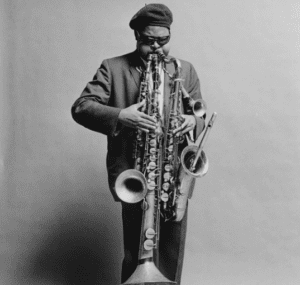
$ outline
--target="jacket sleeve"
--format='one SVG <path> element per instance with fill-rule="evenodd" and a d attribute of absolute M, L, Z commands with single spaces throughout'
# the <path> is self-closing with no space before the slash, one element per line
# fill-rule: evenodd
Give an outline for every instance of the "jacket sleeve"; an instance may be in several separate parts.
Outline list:
<path fill-rule="evenodd" d="M 188 77 L 185 79 L 186 85 L 185 87 L 190 96 L 193 100 L 202 99 L 202 97 L 200 89 L 200 81 L 194 68 L 192 64 L 189 64 L 189 68 Z M 197 139 L 203 130 L 205 126 L 205 119 L 206 115 L 205 114 L 201 117 L 194 116 L 196 120 L 196 125 L 193 132 L 194 140 L 198 140 Z"/>
<path fill-rule="evenodd" d="M 71 109 L 73 119 L 79 124 L 89 129 L 106 135 L 115 136 L 117 133 L 118 117 L 121 109 L 109 105 L 109 102 L 111 94 L 111 76 L 108 61 L 104 60 L 91 81 L 87 84 L 81 95 L 74 103 Z"/>

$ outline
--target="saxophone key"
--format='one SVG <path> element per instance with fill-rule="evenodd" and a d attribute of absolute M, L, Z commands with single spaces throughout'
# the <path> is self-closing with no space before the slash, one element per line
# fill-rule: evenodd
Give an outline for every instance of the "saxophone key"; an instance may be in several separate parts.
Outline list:
<path fill-rule="evenodd" d="M 163 183 L 162 187 L 164 191 L 165 189 L 165 191 L 169 190 L 170 186 L 170 183 L 166 182 L 167 183 Z"/>
<path fill-rule="evenodd" d="M 152 155 L 149 157 L 150 161 L 156 161 L 157 157 L 156 155 Z"/>
<path fill-rule="evenodd" d="M 174 151 L 173 150 L 173 145 L 171 145 L 166 149 L 170 152 Z"/>
<path fill-rule="evenodd" d="M 147 183 L 147 188 L 150 192 L 151 191 L 155 190 L 156 185 L 155 181 L 151 181 L 150 183 Z"/>
<path fill-rule="evenodd" d="M 174 160 L 174 156 L 173 155 L 169 155 L 168 157 L 168 161 L 173 161 Z"/>
<path fill-rule="evenodd" d="M 152 170 L 156 169 L 156 165 L 157 166 L 155 162 L 154 161 L 150 161 L 148 165 L 147 170 Z"/>
<path fill-rule="evenodd" d="M 145 250 L 152 250 L 154 248 L 154 244 L 153 240 L 149 239 L 147 239 L 146 241 L 145 239 L 144 246 Z"/>
<path fill-rule="evenodd" d="M 164 171 L 170 172 L 173 168 L 170 164 L 166 164 L 164 168 L 166 170 Z"/>
<path fill-rule="evenodd" d="M 149 239 L 153 239 L 156 234 L 155 230 L 152 228 L 148 228 L 145 233 L 146 238 Z"/>
<path fill-rule="evenodd" d="M 149 143 L 151 145 L 149 146 L 156 147 L 157 143 L 158 142 L 154 139 L 151 139 Z"/>
<path fill-rule="evenodd" d="M 166 202 L 169 200 L 169 195 L 167 193 L 163 193 L 161 196 L 161 201 Z"/>
<path fill-rule="evenodd" d="M 164 180 L 165 181 L 169 181 L 171 177 L 171 173 L 169 172 L 165 172 L 163 176 Z"/>
<path fill-rule="evenodd" d="M 156 172 L 153 171 L 149 173 L 148 176 L 150 180 L 154 180 L 158 175 L 154 173 Z"/>

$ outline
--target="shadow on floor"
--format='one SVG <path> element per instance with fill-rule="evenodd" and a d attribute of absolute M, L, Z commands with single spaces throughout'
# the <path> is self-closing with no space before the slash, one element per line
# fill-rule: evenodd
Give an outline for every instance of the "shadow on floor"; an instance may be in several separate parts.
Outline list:
<path fill-rule="evenodd" d="M 45 222 L 39 223 L 36 222 L 29 226 L 29 237 L 25 230 L 21 230 L 18 239 L 21 243 L 20 250 L 18 250 L 13 259 L 14 268 L 11 267 L 14 284 L 42 284 L 75 285 L 79 284 L 92 285 L 104 284 L 107 285 L 115 285 L 119 284 L 120 268 L 121 261 L 120 252 L 120 234 L 116 228 L 117 218 L 111 216 L 109 211 L 102 205 L 96 205 L 91 202 L 89 204 L 78 202 L 65 204 L 54 210 L 56 214 Z"/>

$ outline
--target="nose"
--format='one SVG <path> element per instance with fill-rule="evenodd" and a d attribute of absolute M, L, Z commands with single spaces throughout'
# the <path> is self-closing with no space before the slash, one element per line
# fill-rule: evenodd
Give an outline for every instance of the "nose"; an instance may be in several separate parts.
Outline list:
<path fill-rule="evenodd" d="M 155 50 L 159 48 L 160 46 L 157 42 L 156 40 L 151 46 L 152 50 Z"/>

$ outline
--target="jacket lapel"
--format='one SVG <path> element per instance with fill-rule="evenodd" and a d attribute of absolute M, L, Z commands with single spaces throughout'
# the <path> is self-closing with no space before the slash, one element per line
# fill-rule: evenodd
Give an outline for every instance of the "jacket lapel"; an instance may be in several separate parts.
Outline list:
<path fill-rule="evenodd" d="M 129 69 L 131 74 L 138 89 L 139 91 L 140 86 L 140 82 L 141 74 L 144 65 L 143 62 L 138 54 L 138 52 L 136 51 L 134 52 L 133 52 L 130 58 L 130 67 Z"/>

